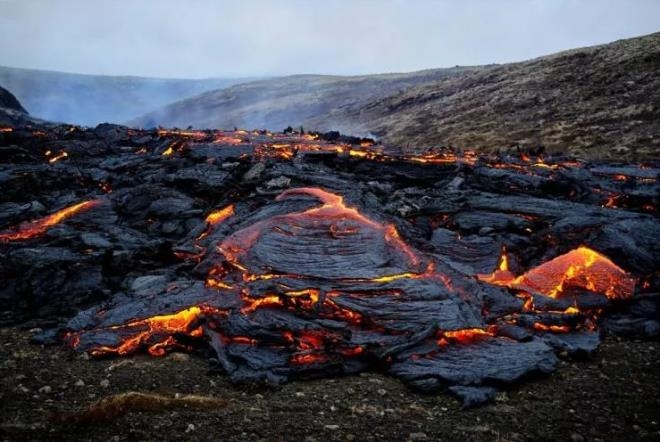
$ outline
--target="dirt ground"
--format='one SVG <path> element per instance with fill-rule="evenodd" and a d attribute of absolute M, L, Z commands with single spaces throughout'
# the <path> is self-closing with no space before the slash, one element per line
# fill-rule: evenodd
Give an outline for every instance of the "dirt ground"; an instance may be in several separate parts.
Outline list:
<path fill-rule="evenodd" d="M 358 376 L 295 382 L 279 387 L 234 386 L 221 376 L 208 374 L 208 363 L 203 358 L 178 353 L 162 358 L 140 356 L 123 359 L 91 360 L 55 347 L 43 347 L 29 344 L 30 332 L 16 328 L 0 329 L 0 440 L 82 440 L 117 441 L 140 440 L 251 440 L 343 441 L 374 440 L 536 440 L 660 440 L 660 343 L 607 338 L 594 356 L 587 361 L 562 361 L 558 371 L 545 378 L 530 380 L 499 395 L 495 403 L 474 409 L 462 410 L 456 400 L 445 394 L 421 395 L 409 390 L 398 380 L 376 373 L 366 373 Z M 82 424 L 57 424 L 48 419 L 53 411 L 76 410 L 107 396 L 128 391 L 208 395 L 228 399 L 228 406 L 212 410 L 170 409 L 154 412 L 131 412 L 113 421 Z"/>

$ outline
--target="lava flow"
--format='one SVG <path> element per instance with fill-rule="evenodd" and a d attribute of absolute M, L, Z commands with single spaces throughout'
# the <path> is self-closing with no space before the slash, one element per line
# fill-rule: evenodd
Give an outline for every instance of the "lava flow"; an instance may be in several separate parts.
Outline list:
<path fill-rule="evenodd" d="M 11 241 L 25 240 L 39 236 L 43 234 L 51 227 L 62 222 L 71 217 L 79 213 L 90 209 L 101 202 L 98 200 L 89 200 L 65 208 L 43 218 L 29 222 L 24 223 L 16 227 L 0 233 L 0 241 L 6 242 Z"/>
<path fill-rule="evenodd" d="M 402 240 L 394 226 L 371 219 L 345 203 L 342 196 L 317 188 L 299 188 L 282 192 L 275 200 L 269 216 L 262 218 L 255 213 L 255 222 L 246 221 L 247 227 L 234 231 L 217 245 L 217 253 L 207 254 L 208 270 L 203 300 L 184 308 L 139 319 L 128 316 L 124 323 L 89 327 L 71 332 L 68 341 L 73 347 L 97 356 L 108 354 L 128 354 L 145 347 L 152 355 L 161 355 L 173 348 L 187 348 L 179 340 L 209 336 L 219 357 L 230 358 L 224 353 L 233 345 L 247 345 L 285 353 L 292 366 L 321 365 L 335 361 L 364 357 L 367 341 L 351 338 L 366 333 L 374 336 L 376 349 L 390 339 L 401 340 L 419 327 L 437 328 L 434 353 L 456 346 L 489 345 L 500 340 L 498 317 L 485 322 L 472 281 L 437 263 Z M 504 249 L 499 267 L 492 275 L 479 275 L 479 279 L 487 283 L 552 298 L 560 297 L 566 287 L 578 287 L 614 298 L 630 297 L 635 282 L 608 259 L 587 247 L 581 247 L 545 263 L 516 278 L 508 269 L 508 258 Z M 234 216 L 234 206 L 230 205 L 206 216 L 207 230 L 194 241 L 203 241 L 211 227 Z M 528 326 L 535 333 L 567 333 L 574 329 L 568 324 L 551 324 L 535 321 Z M 344 337 L 314 321 L 330 321 L 342 325 L 349 334 Z M 271 330 L 286 339 L 260 339 L 265 330 Z M 115 345 L 107 345 L 107 334 L 116 334 L 119 339 Z M 526 303 L 520 313 L 532 311 L 534 306 Z M 96 344 L 96 334 L 106 337 L 103 344 Z M 108 312 L 100 310 L 98 318 L 101 322 Z M 286 204 L 305 209 L 291 211 Z M 242 322 L 260 324 L 244 328 Z"/>
<path fill-rule="evenodd" d="M 221 223 L 234 214 L 234 205 L 230 205 L 218 210 L 213 212 L 208 215 L 205 220 L 208 224 L 212 225 L 216 225 Z"/>
<path fill-rule="evenodd" d="M 308 201 L 309 208 L 302 211 L 272 216 L 235 232 L 220 243 L 218 248 L 232 272 L 214 265 L 207 275 L 206 287 L 222 296 L 233 299 L 237 309 L 212 303 L 202 309 L 197 305 L 170 314 L 130 320 L 125 323 L 97 329 L 89 332 L 117 333 L 123 337 L 117 345 L 93 345 L 86 349 L 93 355 L 126 354 L 144 347 L 153 355 L 178 345 L 172 335 L 198 337 L 200 329 L 190 326 L 197 314 L 237 314 L 250 317 L 266 310 L 282 310 L 304 315 L 343 321 L 356 326 L 365 322 L 362 314 L 346 304 L 353 292 L 372 293 L 375 300 L 379 294 L 397 294 L 399 290 L 391 287 L 411 281 L 426 280 L 430 291 L 438 284 L 445 289 L 445 278 L 434 271 L 432 263 L 422 261 L 421 254 L 402 240 L 393 225 L 377 222 L 344 203 L 343 197 L 317 188 L 301 188 L 284 192 L 275 199 L 280 202 L 300 198 Z M 328 359 L 330 355 L 310 356 L 307 348 L 294 345 L 291 360 L 299 365 L 312 360 L 318 362 Z M 211 226 L 227 220 L 234 212 L 234 206 L 230 205 L 207 216 L 207 225 Z M 345 343 L 334 345 L 338 357 L 356 357 L 362 354 L 361 346 Z M 72 332 L 68 342 L 75 348 L 81 348 L 79 336 L 88 332 Z M 267 289 L 258 289 L 259 285 L 271 280 L 279 281 Z M 302 331 L 288 330 L 292 335 L 299 336 Z M 223 339 L 233 339 L 223 331 Z M 208 230 L 195 240 L 203 239 Z M 294 339 L 298 344 L 306 340 Z"/>
<path fill-rule="evenodd" d="M 173 336 L 177 334 L 184 334 L 190 337 L 200 337 L 202 333 L 198 318 L 203 312 L 211 310 L 204 306 L 193 306 L 189 308 L 173 314 L 159 315 L 144 319 L 130 322 L 124 325 L 109 327 L 108 330 L 120 332 L 124 329 L 129 330 L 134 334 L 124 340 L 117 347 L 105 346 L 99 346 L 90 351 L 90 355 L 97 356 L 112 354 L 123 355 L 133 353 L 142 347 L 146 347 L 148 352 L 154 356 L 161 356 L 175 348 L 183 348 Z M 69 345 L 76 347 L 79 343 L 76 334 L 71 334 L 66 337 Z"/>
<path fill-rule="evenodd" d="M 93 127 L 49 126 L 0 130 L 4 149 L 2 226 L 16 226 L 0 232 L 0 281 L 0 321 L 48 320 L 78 313 L 56 333 L 44 332 L 41 343 L 62 336 L 71 348 L 98 357 L 146 352 L 157 357 L 171 351 L 195 351 L 210 357 L 213 368 L 237 382 L 282 381 L 380 369 L 425 392 L 448 389 L 457 394 L 486 397 L 499 387 L 534 373 L 553 371 L 559 354 L 582 356 L 596 350 L 601 332 L 650 338 L 658 335 L 657 305 L 660 226 L 657 220 L 659 167 L 579 161 L 565 155 L 522 148 L 480 153 L 440 146 L 401 148 L 333 132 L 214 130 L 130 129 L 112 125 Z M 57 207 L 72 195 L 85 195 L 83 202 L 26 223 L 30 207 Z M 73 217 L 98 205 L 101 197 L 104 206 L 85 216 Z"/>

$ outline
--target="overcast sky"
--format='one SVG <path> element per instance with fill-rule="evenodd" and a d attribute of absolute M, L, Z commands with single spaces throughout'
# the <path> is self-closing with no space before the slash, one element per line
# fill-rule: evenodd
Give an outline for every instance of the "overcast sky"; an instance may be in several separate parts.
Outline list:
<path fill-rule="evenodd" d="M 89 73 L 191 78 L 253 76 L 311 73 L 353 74 L 410 71 L 428 68 L 518 61 L 562 50 L 660 31 L 660 0 L 267 0 L 141 0 L 0 0 L 0 65 Z"/>

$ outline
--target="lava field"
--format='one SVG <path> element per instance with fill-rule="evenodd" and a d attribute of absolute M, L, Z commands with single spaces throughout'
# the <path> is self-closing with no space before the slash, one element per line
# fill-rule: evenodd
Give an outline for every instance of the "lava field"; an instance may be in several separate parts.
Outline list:
<path fill-rule="evenodd" d="M 44 328 L 35 341 L 58 345 L 96 357 L 127 357 L 139 351 L 158 356 L 174 351 L 194 352 L 209 359 L 211 368 L 237 382 L 279 383 L 300 379 L 373 371 L 386 372 L 422 392 L 449 391 L 469 406 L 492 399 L 500 387 L 555 370 L 559 357 L 588 358 L 605 332 L 631 338 L 657 338 L 660 334 L 660 240 L 658 164 L 602 164 L 520 150 L 485 155 L 443 148 L 421 150 L 388 148 L 368 139 L 325 133 L 248 131 L 140 130 L 106 124 L 91 128 L 61 125 L 0 128 L 0 277 L 0 324 Z"/>

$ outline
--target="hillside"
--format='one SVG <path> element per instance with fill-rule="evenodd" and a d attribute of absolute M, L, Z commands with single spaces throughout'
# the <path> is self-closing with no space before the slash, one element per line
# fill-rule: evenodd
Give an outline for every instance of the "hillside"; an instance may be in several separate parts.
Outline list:
<path fill-rule="evenodd" d="M 197 80 L 166 79 L 120 76 L 87 75 L 7 67 L 0 66 L 0 85 L 10 90 L 33 116 L 48 120 L 92 126 L 102 122 L 122 122 L 181 99 L 236 84 L 242 80 L 217 78 Z"/>
<path fill-rule="evenodd" d="M 523 62 L 483 67 L 432 70 L 415 73 L 356 77 L 296 76 L 243 84 L 178 102 L 133 121 L 137 125 L 216 127 L 263 127 L 280 130 L 288 125 L 320 130 L 335 129 L 360 135 L 372 133 L 390 144 L 418 146 L 451 145 L 460 148 L 498 149 L 516 145 L 543 145 L 549 151 L 562 151 L 588 157 L 639 159 L 660 157 L 660 32 L 646 36 L 619 41 L 605 45 L 568 51 Z"/>
<path fill-rule="evenodd" d="M 146 127 L 158 125 L 185 127 L 189 125 L 206 128 L 230 128 L 234 126 L 249 128 L 265 128 L 280 130 L 289 125 L 305 125 L 311 121 L 315 122 L 314 127 L 318 129 L 337 129 L 355 134 L 353 122 L 346 117 L 378 100 L 420 85 L 432 84 L 438 81 L 463 75 L 467 71 L 487 69 L 481 67 L 437 69 L 404 74 L 389 74 L 351 77 L 316 75 L 297 75 L 241 84 L 222 90 L 210 92 L 169 105 L 162 109 L 148 114 L 128 123 Z M 317 123 L 319 117 L 322 121 Z"/>
<path fill-rule="evenodd" d="M 630 157 L 660 157 L 660 32 L 646 37 L 625 40 L 602 46 L 570 51 L 521 63 L 504 65 L 487 72 L 482 71 L 416 88 L 373 102 L 356 112 L 343 114 L 342 119 L 358 121 L 389 142 L 399 144 L 448 144 L 463 148 L 475 146 L 490 148 L 514 144 L 535 145 L 541 144 L 551 151 L 569 151 L 575 155 L 602 156 L 625 154 Z"/>

